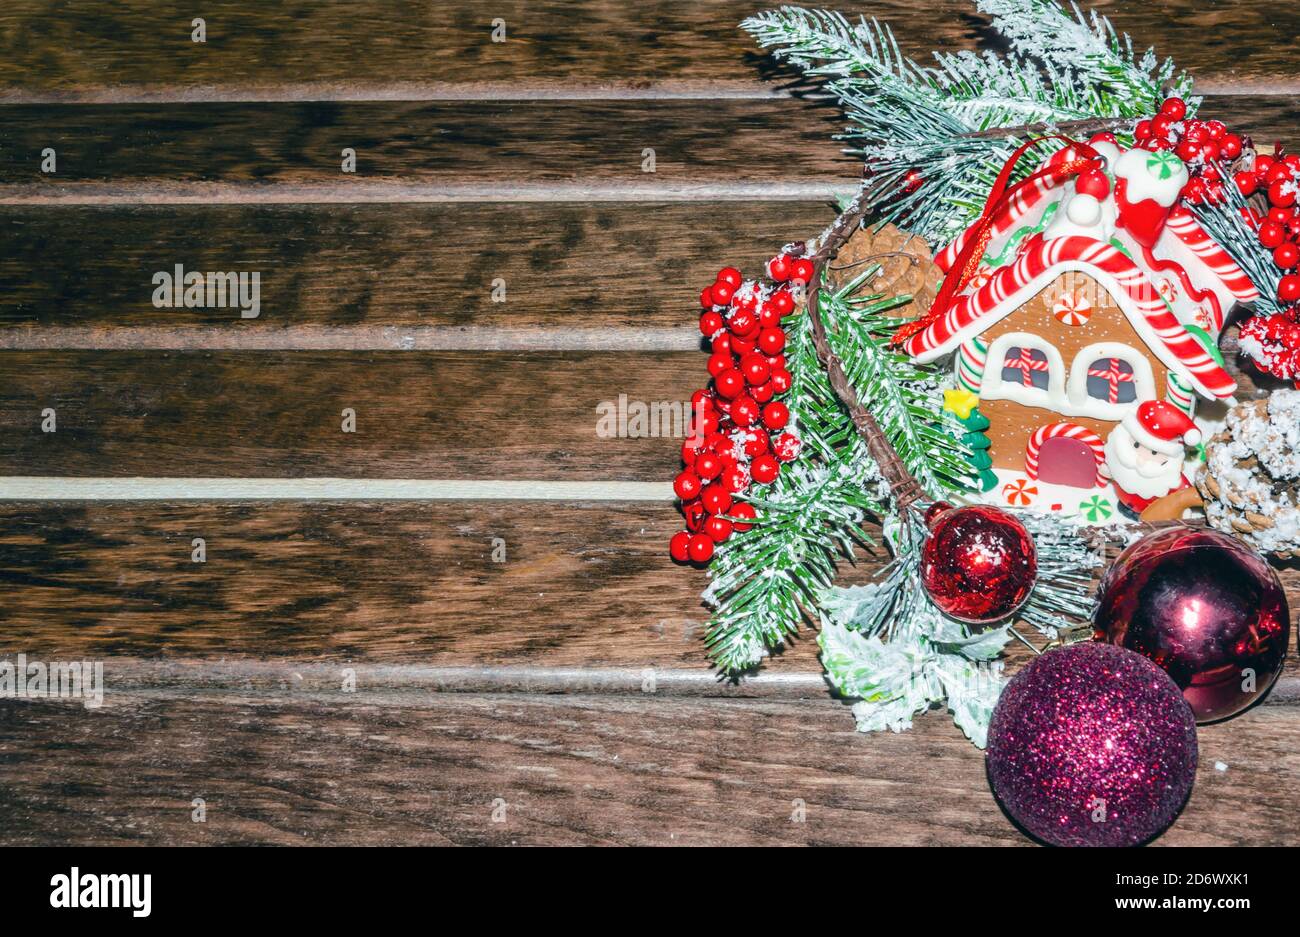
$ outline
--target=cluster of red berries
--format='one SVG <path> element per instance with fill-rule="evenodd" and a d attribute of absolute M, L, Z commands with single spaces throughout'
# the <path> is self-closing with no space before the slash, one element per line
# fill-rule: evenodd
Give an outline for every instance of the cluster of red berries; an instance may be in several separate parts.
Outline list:
<path fill-rule="evenodd" d="M 1247 197 L 1257 194 L 1268 203 L 1267 211 L 1251 207 L 1250 220 L 1256 228 L 1259 243 L 1268 251 L 1281 274 L 1278 287 L 1278 300 L 1288 305 L 1300 302 L 1300 275 L 1295 271 L 1300 260 L 1300 207 L 1297 203 L 1297 196 L 1300 192 L 1300 155 L 1279 152 L 1273 155 L 1257 155 L 1251 168 L 1236 173 L 1238 189 Z"/>
<path fill-rule="evenodd" d="M 1254 316 L 1242 325 L 1239 336 L 1241 346 L 1248 356 L 1269 373 L 1284 380 L 1300 380 L 1300 316 L 1294 308 L 1281 313 Z"/>
<path fill-rule="evenodd" d="M 1192 204 L 1222 197 L 1223 173 L 1222 164 L 1229 164 L 1241 156 L 1248 143 L 1242 136 L 1229 131 L 1225 124 L 1216 120 L 1186 119 L 1187 105 L 1181 98 L 1172 97 L 1165 100 L 1156 116 L 1138 123 L 1134 131 L 1136 145 L 1149 150 L 1172 150 L 1187 166 L 1190 178 L 1183 190 L 1183 197 Z"/>
<path fill-rule="evenodd" d="M 712 385 L 693 393 L 691 432 L 680 450 L 684 469 L 674 480 L 674 491 L 679 498 L 687 529 L 674 534 L 669 543 L 670 555 L 678 562 L 708 563 L 716 544 L 750 528 L 756 513 L 752 505 L 733 499 L 747 491 L 752 483 L 769 484 L 778 478 L 781 463 L 796 459 L 802 443 L 785 428 L 791 416 L 786 405 L 775 398 L 789 391 L 792 381 L 784 353 L 786 336 L 780 321 L 795 311 L 798 291 L 813 277 L 812 261 L 782 253 L 768 263 L 769 282 L 744 281 L 736 268 L 722 268 L 713 284 L 701 291 L 700 331 L 710 342 L 709 372 Z"/>

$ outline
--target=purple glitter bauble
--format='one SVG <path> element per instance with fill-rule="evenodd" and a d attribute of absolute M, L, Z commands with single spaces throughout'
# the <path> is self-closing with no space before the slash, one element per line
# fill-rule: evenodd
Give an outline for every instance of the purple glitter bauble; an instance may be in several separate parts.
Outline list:
<path fill-rule="evenodd" d="M 992 790 L 1008 814 L 1028 833 L 1046 843 L 1064 846 L 1133 846 L 1155 837 L 1172 823 L 1191 791 L 1198 756 L 1194 715 L 1176 685 L 1163 670 L 1136 653 L 1109 644 L 1083 643 L 1049 651 L 1031 662 L 1008 683 L 994 711 L 988 736 L 987 769 Z"/>
<path fill-rule="evenodd" d="M 1285 592 L 1275 572 L 1261 555 L 1236 538 L 1217 531 L 1178 527 L 1150 534 L 1128 547 L 1109 569 L 1101 584 L 1094 622 L 1097 638 L 1138 652 L 1165 669 L 1178 685 L 1200 722 L 1224 719 L 1242 711 L 1262 697 L 1280 674 L 1289 638 L 1289 613 Z"/>

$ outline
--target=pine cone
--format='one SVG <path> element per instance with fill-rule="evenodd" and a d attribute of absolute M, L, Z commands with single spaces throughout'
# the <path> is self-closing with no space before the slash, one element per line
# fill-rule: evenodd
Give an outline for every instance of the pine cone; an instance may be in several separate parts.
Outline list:
<path fill-rule="evenodd" d="M 943 279 L 943 273 L 933 261 L 928 244 L 921 237 L 909 234 L 890 224 L 880 227 L 863 227 L 854 232 L 827 266 L 827 279 L 837 290 L 874 265 L 880 265 L 879 273 L 866 281 L 856 290 L 855 294 L 911 295 L 913 300 L 890 313 L 910 319 L 928 311 Z M 880 257 L 867 262 L 868 257 L 902 251 L 900 255 Z"/>
<path fill-rule="evenodd" d="M 1300 390 L 1278 390 L 1266 399 L 1242 403 L 1229 412 L 1224 430 L 1214 436 L 1206 445 L 1207 463 L 1196 484 L 1205 501 L 1206 516 L 1212 527 L 1237 535 L 1261 551 L 1285 558 L 1300 556 Z"/>

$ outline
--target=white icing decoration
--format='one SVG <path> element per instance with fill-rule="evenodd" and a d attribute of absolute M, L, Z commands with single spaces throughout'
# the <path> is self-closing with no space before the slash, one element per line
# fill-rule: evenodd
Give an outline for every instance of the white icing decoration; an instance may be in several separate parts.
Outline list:
<path fill-rule="evenodd" d="M 1167 178 L 1162 179 L 1148 168 L 1148 162 L 1159 157 L 1158 153 L 1138 148 L 1133 148 L 1122 154 L 1114 164 L 1114 172 L 1116 176 L 1125 180 L 1128 201 L 1134 204 L 1149 199 L 1166 208 L 1172 207 L 1189 178 L 1185 165 L 1171 154 L 1172 159 L 1167 164 L 1172 170 Z"/>
<path fill-rule="evenodd" d="M 1077 193 L 1069 199 L 1066 209 L 1067 215 L 1070 221 L 1083 227 L 1094 227 L 1102 218 L 1101 203 L 1093 196 L 1081 193 Z"/>

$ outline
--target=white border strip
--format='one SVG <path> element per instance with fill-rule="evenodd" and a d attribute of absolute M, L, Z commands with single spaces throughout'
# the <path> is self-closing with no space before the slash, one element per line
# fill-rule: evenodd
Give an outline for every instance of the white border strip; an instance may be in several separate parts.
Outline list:
<path fill-rule="evenodd" d="M 297 500 L 358 501 L 391 500 L 516 500 L 589 502 L 594 501 L 670 501 L 674 496 L 670 482 L 482 480 L 295 478 L 147 478 L 31 477 L 0 477 L 0 501 L 256 501 Z"/>

